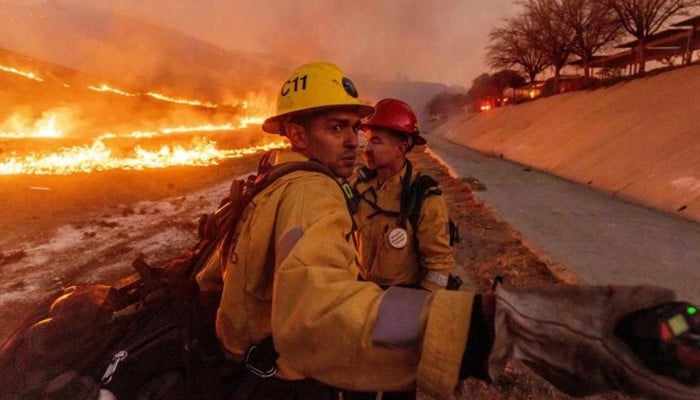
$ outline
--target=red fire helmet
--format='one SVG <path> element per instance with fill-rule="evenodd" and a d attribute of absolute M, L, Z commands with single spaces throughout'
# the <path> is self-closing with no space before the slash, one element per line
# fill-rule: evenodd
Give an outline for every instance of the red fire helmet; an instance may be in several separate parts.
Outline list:
<path fill-rule="evenodd" d="M 391 131 L 408 135 L 413 141 L 413 145 L 422 145 L 427 142 L 420 134 L 418 127 L 416 115 L 408 104 L 400 100 L 389 98 L 380 100 L 376 103 L 374 112 L 363 125 L 363 127 L 370 128 L 383 128 Z"/>

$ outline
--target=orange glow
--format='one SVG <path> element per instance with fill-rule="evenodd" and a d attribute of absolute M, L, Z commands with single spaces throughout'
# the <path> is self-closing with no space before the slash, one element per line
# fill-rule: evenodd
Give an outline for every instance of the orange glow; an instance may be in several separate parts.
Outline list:
<path fill-rule="evenodd" d="M 0 175 L 41 174 L 62 175 L 118 169 L 129 170 L 140 170 L 154 168 L 163 168 L 175 166 L 197 166 L 216 165 L 224 159 L 237 158 L 276 148 L 283 148 L 287 146 L 286 142 L 278 142 L 264 145 L 235 149 L 218 149 L 215 141 L 199 138 L 194 138 L 189 146 L 173 145 L 164 145 L 156 150 L 148 150 L 136 145 L 131 154 L 124 156 L 117 156 L 102 140 L 96 140 L 90 145 L 62 148 L 53 153 L 39 154 L 33 153 L 24 157 L 12 156 L 0 161 Z"/>
<path fill-rule="evenodd" d="M 32 72 L 22 71 L 12 67 L 1 65 L 0 66 L 0 70 L 6 72 L 11 73 L 22 76 L 26 78 L 41 82 L 44 80 Z"/>

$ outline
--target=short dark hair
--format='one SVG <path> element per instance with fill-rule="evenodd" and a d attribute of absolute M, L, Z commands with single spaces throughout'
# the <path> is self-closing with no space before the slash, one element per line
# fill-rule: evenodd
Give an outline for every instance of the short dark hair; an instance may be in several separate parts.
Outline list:
<path fill-rule="evenodd" d="M 311 126 L 311 121 L 315 118 L 331 114 L 338 111 L 356 111 L 360 109 L 355 105 L 338 105 L 336 106 L 329 106 L 304 110 L 292 113 L 280 118 L 280 131 L 284 132 L 287 124 L 292 123 L 302 126 L 306 130 L 310 130 Z"/>
<path fill-rule="evenodd" d="M 411 135 L 401 131 L 395 130 L 387 130 L 390 134 L 401 141 L 406 143 L 408 147 L 407 148 L 407 152 L 408 152 L 414 147 L 414 143 L 415 143 Z"/>
<path fill-rule="evenodd" d="M 283 132 L 286 130 L 286 126 L 291 123 L 302 126 L 306 131 L 310 130 L 311 124 L 312 119 L 318 115 L 318 110 L 313 110 L 307 111 L 293 113 L 280 120 L 281 131 Z"/>

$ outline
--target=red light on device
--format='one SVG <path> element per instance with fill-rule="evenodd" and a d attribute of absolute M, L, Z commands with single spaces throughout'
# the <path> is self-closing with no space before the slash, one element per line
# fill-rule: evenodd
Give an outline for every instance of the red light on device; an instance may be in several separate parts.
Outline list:
<path fill-rule="evenodd" d="M 660 334 L 662 341 L 667 342 L 671 340 L 674 336 L 669 327 L 664 321 L 660 325 Z"/>

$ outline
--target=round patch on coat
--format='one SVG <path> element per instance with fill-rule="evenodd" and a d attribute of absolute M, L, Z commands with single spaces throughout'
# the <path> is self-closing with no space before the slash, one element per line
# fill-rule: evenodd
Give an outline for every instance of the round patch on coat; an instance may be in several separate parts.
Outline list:
<path fill-rule="evenodd" d="M 389 244 L 396 249 L 400 249 L 406 246 L 408 240 L 408 236 L 406 230 L 399 228 L 394 228 L 389 232 L 388 239 Z"/>

